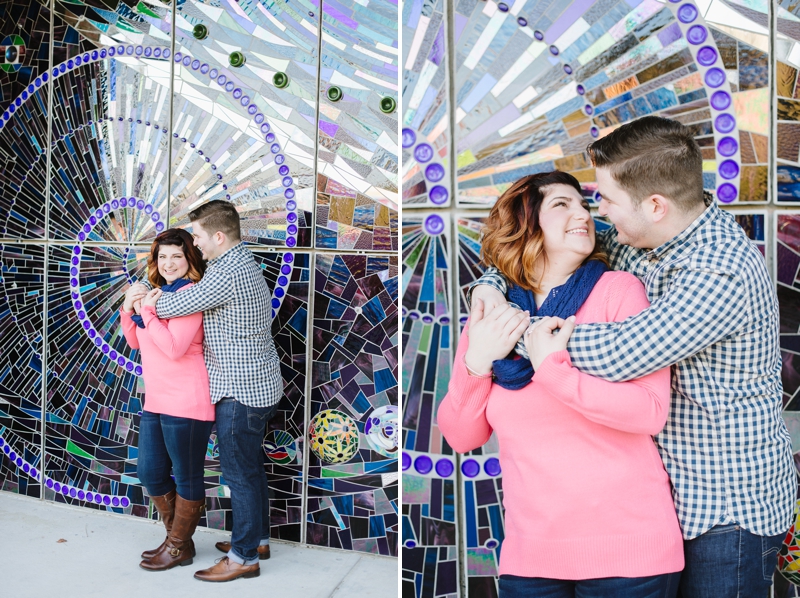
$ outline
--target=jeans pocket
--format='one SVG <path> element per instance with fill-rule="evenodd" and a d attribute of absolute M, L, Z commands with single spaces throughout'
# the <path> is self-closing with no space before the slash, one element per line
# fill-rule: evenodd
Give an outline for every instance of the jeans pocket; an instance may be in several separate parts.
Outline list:
<path fill-rule="evenodd" d="M 267 410 L 256 408 L 247 408 L 247 422 L 249 431 L 256 433 L 264 433 L 268 417 Z"/>
<path fill-rule="evenodd" d="M 764 581 L 772 582 L 774 573 L 777 566 L 777 556 L 782 544 L 783 535 L 770 537 L 768 536 L 762 536 L 762 570 Z"/>

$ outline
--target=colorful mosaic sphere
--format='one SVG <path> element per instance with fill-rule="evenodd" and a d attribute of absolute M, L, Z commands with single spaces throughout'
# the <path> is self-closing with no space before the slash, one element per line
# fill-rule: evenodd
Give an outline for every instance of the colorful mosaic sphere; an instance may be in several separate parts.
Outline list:
<path fill-rule="evenodd" d="M 263 448 L 267 456 L 272 462 L 284 465 L 291 463 L 295 460 L 297 453 L 297 448 L 293 437 L 287 432 L 280 430 L 273 430 L 267 434 L 263 442 Z"/>
<path fill-rule="evenodd" d="M 338 410 L 330 409 L 319 412 L 311 421 L 309 427 L 309 438 L 311 451 L 323 462 L 333 464 L 346 462 L 354 457 L 359 447 L 359 431 L 356 423 L 350 416 Z"/>
<path fill-rule="evenodd" d="M 795 504 L 795 517 L 791 527 L 788 531 L 778 555 L 778 569 L 783 576 L 792 583 L 796 585 L 800 585 L 800 531 L 798 523 L 798 518 L 800 518 L 800 500 Z"/>
<path fill-rule="evenodd" d="M 369 415 L 364 428 L 364 434 L 369 444 L 374 451 L 386 457 L 397 458 L 399 417 L 398 407 L 391 405 L 387 405 L 376 409 Z"/>

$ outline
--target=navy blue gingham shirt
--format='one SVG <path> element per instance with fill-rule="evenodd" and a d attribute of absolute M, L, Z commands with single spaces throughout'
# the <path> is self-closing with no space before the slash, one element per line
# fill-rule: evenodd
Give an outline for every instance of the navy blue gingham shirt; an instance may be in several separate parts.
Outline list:
<path fill-rule="evenodd" d="M 271 333 L 271 295 L 261 270 L 244 244 L 240 243 L 208 262 L 208 267 L 201 281 L 181 293 L 165 293 L 157 302 L 156 310 L 159 318 L 173 318 L 203 311 L 204 356 L 209 375 L 212 404 L 224 398 L 229 397 L 251 407 L 269 407 L 279 402 L 284 391 L 279 359 Z"/>
<path fill-rule="evenodd" d="M 567 346 L 573 365 L 583 372 L 610 381 L 628 381 L 672 365 L 671 406 L 667 424 L 655 439 L 673 486 L 673 496 L 684 539 L 694 539 L 718 524 L 737 523 L 755 535 L 767 536 L 785 533 L 792 523 L 797 483 L 790 437 L 781 416 L 782 396 L 777 297 L 762 255 L 730 214 L 712 204 L 682 233 L 654 250 L 640 249 L 617 243 L 615 227 L 597 234 L 615 269 L 631 272 L 643 282 L 652 307 L 619 323 L 584 324 L 576 327 Z M 492 267 L 474 284 L 487 284 L 506 293 L 505 279 Z M 523 340 L 519 341 L 516 352 L 527 358 Z"/>

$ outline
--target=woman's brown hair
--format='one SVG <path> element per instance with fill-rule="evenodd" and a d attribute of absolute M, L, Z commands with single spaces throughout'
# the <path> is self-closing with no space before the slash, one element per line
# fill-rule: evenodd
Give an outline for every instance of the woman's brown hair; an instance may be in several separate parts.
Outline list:
<path fill-rule="evenodd" d="M 163 286 L 167 282 L 158 271 L 158 254 L 161 246 L 172 246 L 181 247 L 189 265 L 187 276 L 194 284 L 201 280 L 205 271 L 205 267 L 200 250 L 193 245 L 193 237 L 183 229 L 170 228 L 158 235 L 152 243 L 147 265 L 149 282 L 154 288 Z"/>
<path fill-rule="evenodd" d="M 554 171 L 525 176 L 517 181 L 499 197 L 484 224 L 481 252 L 481 260 L 484 265 L 496 267 L 510 283 L 534 292 L 540 292 L 539 281 L 535 277 L 535 265 L 540 258 L 547 259 L 544 249 L 544 237 L 539 222 L 539 214 L 546 190 L 550 186 L 560 184 L 571 186 L 582 195 L 580 184 L 572 175 L 559 171 Z M 596 246 L 584 262 L 596 259 L 608 264 L 606 255 Z"/>

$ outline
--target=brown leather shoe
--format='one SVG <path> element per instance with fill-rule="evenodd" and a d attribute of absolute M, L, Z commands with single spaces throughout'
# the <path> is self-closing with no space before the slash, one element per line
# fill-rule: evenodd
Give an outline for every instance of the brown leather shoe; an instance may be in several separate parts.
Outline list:
<path fill-rule="evenodd" d="M 266 560 L 270 558 L 270 545 L 259 545 L 257 549 L 258 555 L 259 560 Z M 231 548 L 231 542 L 224 542 L 220 541 L 215 544 L 215 548 L 225 553 L 229 552 Z"/>
<path fill-rule="evenodd" d="M 167 570 L 179 565 L 184 566 L 193 563 L 193 544 L 191 539 L 194 533 L 205 506 L 205 499 L 194 501 L 188 501 L 177 495 L 175 503 L 175 510 L 173 524 L 169 535 L 164 545 L 152 558 L 143 560 L 139 565 L 144 569 L 154 571 Z"/>
<path fill-rule="evenodd" d="M 251 565 L 241 565 L 232 561 L 226 556 L 218 560 L 215 565 L 207 569 L 195 572 L 194 577 L 199 580 L 211 582 L 226 582 L 241 577 L 245 578 L 258 577 L 260 574 L 260 568 L 258 563 Z"/>
<path fill-rule="evenodd" d="M 141 559 L 149 559 L 159 552 L 166 542 L 170 533 L 174 516 L 174 507 L 176 492 L 174 489 L 166 495 L 158 496 L 151 496 L 150 501 L 155 507 L 166 529 L 167 535 L 161 545 L 154 549 L 144 551 L 141 555 Z"/>

